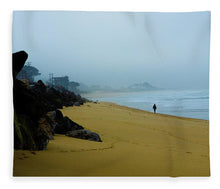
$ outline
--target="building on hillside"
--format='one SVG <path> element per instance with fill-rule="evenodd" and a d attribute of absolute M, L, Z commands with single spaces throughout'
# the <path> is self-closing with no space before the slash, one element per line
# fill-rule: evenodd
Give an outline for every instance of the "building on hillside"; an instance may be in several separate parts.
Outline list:
<path fill-rule="evenodd" d="M 53 84 L 56 86 L 61 86 L 65 88 L 66 89 L 68 89 L 69 85 L 69 77 L 68 76 L 64 76 L 62 77 L 53 77 Z"/>

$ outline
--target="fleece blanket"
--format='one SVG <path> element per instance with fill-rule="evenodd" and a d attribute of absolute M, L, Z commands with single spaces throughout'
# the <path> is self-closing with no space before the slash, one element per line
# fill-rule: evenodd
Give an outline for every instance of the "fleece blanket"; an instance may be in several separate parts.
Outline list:
<path fill-rule="evenodd" d="M 140 12 L 96 12 L 74 11 L 13 11 L 12 46 L 14 118 L 14 155 L 13 176 L 169 176 L 173 177 L 182 176 L 210 176 L 209 145 L 209 59 L 210 37 L 210 12 L 186 12 L 178 13 Z"/>

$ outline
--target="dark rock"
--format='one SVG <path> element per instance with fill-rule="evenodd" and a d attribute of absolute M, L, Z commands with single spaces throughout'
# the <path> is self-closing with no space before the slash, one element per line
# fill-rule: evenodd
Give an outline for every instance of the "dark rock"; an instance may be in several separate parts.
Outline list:
<path fill-rule="evenodd" d="M 34 120 L 32 121 L 38 121 L 40 117 L 43 117 L 47 111 L 47 106 L 45 106 L 44 101 L 41 101 L 38 95 L 37 95 L 28 89 L 26 87 L 24 83 L 18 80 L 15 80 L 14 83 L 14 90 L 13 88 L 14 96 L 14 108 L 17 113 L 29 116 Z"/>
<path fill-rule="evenodd" d="M 46 85 L 45 87 L 44 83 L 40 80 L 36 83 L 35 84 L 31 89 L 31 91 L 35 93 L 36 94 L 42 94 L 40 95 L 44 94 L 45 96 L 46 90 Z"/>
<path fill-rule="evenodd" d="M 47 117 L 42 117 L 44 118 L 40 118 L 39 122 L 39 126 L 42 131 L 43 131 L 47 134 L 47 138 L 51 140 L 55 139 L 53 138 L 53 134 L 52 121 Z"/>
<path fill-rule="evenodd" d="M 14 117 L 14 147 L 15 149 L 34 150 L 43 150 L 45 149 L 48 142 L 49 136 L 48 138 L 48 133 L 45 132 L 44 128 L 38 126 L 38 124 L 32 121 L 30 117 L 26 115 L 17 115 L 15 112 Z"/>
<path fill-rule="evenodd" d="M 61 111 L 60 110 L 56 110 L 56 114 L 55 121 L 59 123 L 62 123 L 63 121 L 63 115 Z"/>
<path fill-rule="evenodd" d="M 65 134 L 69 131 L 79 130 L 80 129 L 84 129 L 84 128 L 73 121 L 67 117 L 64 117 L 62 123 L 61 121 L 59 122 L 58 123 L 55 128 L 55 133 L 61 134 Z"/>
<path fill-rule="evenodd" d="M 52 121 L 55 121 L 56 115 L 56 111 L 49 111 L 51 112 L 47 112 L 46 116 Z"/>
<path fill-rule="evenodd" d="M 66 116 L 64 118 L 64 123 L 67 127 L 67 131 L 76 130 L 84 129 L 84 128 L 70 119 Z"/>
<path fill-rule="evenodd" d="M 84 139 L 92 141 L 102 142 L 102 141 L 99 135 L 96 133 L 90 131 L 88 130 L 82 129 L 80 130 L 70 131 L 66 133 L 66 136 L 77 138 Z"/>
<path fill-rule="evenodd" d="M 65 102 L 62 101 L 62 94 L 60 92 L 53 88 L 49 88 L 46 95 L 46 100 L 47 98 L 48 102 L 54 106 L 54 109 L 59 108 L 57 109 L 62 109 L 63 105 L 64 107 Z"/>
<path fill-rule="evenodd" d="M 36 134 L 34 135 L 35 137 L 35 141 L 37 146 L 37 150 L 46 150 L 47 144 L 49 143 L 49 139 L 48 135 L 43 128 L 39 127 L 38 128 Z"/>
<path fill-rule="evenodd" d="M 79 129 L 83 129 L 84 128 L 66 117 L 64 118 L 62 114 L 58 109 L 62 109 L 63 106 L 73 106 L 75 102 L 82 104 L 86 101 L 79 96 L 74 93 L 67 90 L 61 87 L 59 88 L 48 87 L 40 80 L 35 83 L 33 82 L 31 83 L 27 81 L 23 82 L 20 80 L 16 79 L 17 74 L 19 73 L 28 57 L 27 53 L 23 51 L 19 51 L 21 52 L 14 53 L 12 57 L 13 63 L 13 79 L 14 83 L 13 90 L 14 112 L 14 148 L 17 149 L 42 150 L 46 148 L 48 141 L 53 138 L 54 130 L 58 133 L 64 134 L 68 131 Z M 54 112 L 50 112 L 54 110 L 56 115 L 54 119 Z"/>
<path fill-rule="evenodd" d="M 21 79 L 20 81 L 22 81 L 28 90 L 30 88 L 30 84 L 29 80 L 25 79 Z"/>
<path fill-rule="evenodd" d="M 76 106 L 80 106 L 80 102 L 75 102 L 74 105 Z"/>
<path fill-rule="evenodd" d="M 17 149 L 28 149 L 32 150 L 36 149 L 36 146 L 35 141 L 33 136 L 34 132 L 34 129 L 32 129 L 33 125 L 35 127 L 37 127 L 34 122 L 32 122 L 30 118 L 27 116 L 23 115 L 19 115 L 19 117 L 15 112 L 14 115 L 14 148 Z"/>
<path fill-rule="evenodd" d="M 46 116 L 47 120 L 49 123 L 52 129 L 52 135 L 56 134 L 55 133 L 55 129 L 58 124 L 58 122 L 56 120 L 56 111 L 51 111 L 47 113 Z"/>
<path fill-rule="evenodd" d="M 25 51 L 21 51 L 19 52 L 13 53 L 12 58 L 12 64 L 13 74 L 13 78 L 16 79 L 16 77 L 19 72 L 23 67 L 28 57 L 28 55 Z"/>
<path fill-rule="evenodd" d="M 48 138 L 47 133 L 39 127 L 38 122 L 39 118 L 43 116 L 47 112 L 46 108 L 43 103 L 39 100 L 38 96 L 29 89 L 26 84 L 21 81 L 16 79 L 16 76 L 23 66 L 28 56 L 26 52 L 22 51 L 17 53 L 14 53 L 12 58 L 13 60 L 13 72 L 14 84 L 13 88 L 14 112 L 14 149 L 21 149 L 38 150 L 45 149 L 45 146 L 48 142 Z"/>

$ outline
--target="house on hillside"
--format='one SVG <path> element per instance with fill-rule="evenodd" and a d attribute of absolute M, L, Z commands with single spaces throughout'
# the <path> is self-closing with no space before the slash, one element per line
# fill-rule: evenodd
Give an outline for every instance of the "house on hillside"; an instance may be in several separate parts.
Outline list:
<path fill-rule="evenodd" d="M 68 76 L 64 76 L 62 77 L 53 77 L 53 84 L 56 86 L 61 86 L 65 88 L 66 89 L 68 89 L 69 85 L 69 77 Z"/>

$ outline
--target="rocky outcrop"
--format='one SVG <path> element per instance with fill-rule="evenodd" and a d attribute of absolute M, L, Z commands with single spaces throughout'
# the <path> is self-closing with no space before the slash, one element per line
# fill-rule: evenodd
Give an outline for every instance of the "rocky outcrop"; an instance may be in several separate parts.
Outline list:
<path fill-rule="evenodd" d="M 79 102 L 75 102 L 74 105 L 76 106 L 80 106 L 80 103 Z"/>
<path fill-rule="evenodd" d="M 64 117 L 62 122 L 57 124 L 55 129 L 55 133 L 64 134 L 65 134 L 69 131 L 77 130 L 81 129 L 85 129 L 84 128 L 68 118 L 69 117 L 64 116 L 66 117 Z"/>
<path fill-rule="evenodd" d="M 17 149 L 44 150 L 48 142 L 48 136 L 42 127 L 39 127 L 38 121 L 44 114 L 47 111 L 43 104 L 39 101 L 37 95 L 30 91 L 29 87 L 26 86 L 28 84 L 16 79 L 16 76 L 23 66 L 28 56 L 24 51 L 13 54 L 13 78 L 14 84 L 13 88 L 14 106 L 14 148 Z"/>
<path fill-rule="evenodd" d="M 53 111 L 49 112 L 46 114 L 47 116 L 50 120 L 51 125 L 53 125 L 54 132 L 60 134 L 64 134 L 67 136 L 88 140 L 100 142 L 103 142 L 98 134 L 85 129 L 80 125 L 76 123 L 67 117 L 68 116 L 63 117 L 63 115 L 61 111 L 59 110 L 55 110 L 57 111 Z"/>
<path fill-rule="evenodd" d="M 12 64 L 13 74 L 13 78 L 16 79 L 16 77 L 20 70 L 23 68 L 24 64 L 28 57 L 28 55 L 25 51 L 21 51 L 19 52 L 13 53 L 12 58 Z"/>
<path fill-rule="evenodd" d="M 81 97 L 72 92 L 69 91 L 64 88 L 60 87 L 59 88 L 47 87 L 44 84 L 40 79 L 39 81 L 32 86 L 30 87 L 30 91 L 38 95 L 39 100 L 43 102 L 46 106 L 48 111 L 54 110 L 58 108 L 61 109 L 62 109 L 63 106 L 73 106 L 76 102 L 82 105 L 86 100 L 81 98 Z"/>
<path fill-rule="evenodd" d="M 42 117 L 44 118 L 40 118 L 39 122 L 38 120 L 39 126 L 39 128 L 44 132 L 47 134 L 49 140 L 53 140 L 54 138 L 53 139 L 54 131 L 52 126 L 52 122 L 46 117 Z"/>
<path fill-rule="evenodd" d="M 69 131 L 66 133 L 66 136 L 77 138 L 89 140 L 91 141 L 102 142 L 101 138 L 100 137 L 97 133 L 92 132 L 88 130 L 82 129 L 79 130 Z"/>
<path fill-rule="evenodd" d="M 41 80 L 35 83 L 31 83 L 25 80 L 20 80 L 16 79 L 17 75 L 22 68 L 26 61 L 28 56 L 26 52 L 22 51 L 13 54 L 13 78 L 14 84 L 13 88 L 14 106 L 14 148 L 17 149 L 40 150 L 45 150 L 49 140 L 52 140 L 54 133 L 62 134 L 66 134 L 66 133 L 80 130 L 79 134 L 73 134 L 78 138 L 89 139 L 96 141 L 101 140 L 99 136 L 95 133 L 83 129 L 84 128 L 67 117 L 63 116 L 61 111 L 56 109 L 61 109 L 65 106 L 72 106 L 74 105 L 79 106 L 83 104 L 86 100 L 80 97 L 80 96 L 61 87 L 56 88 L 45 86 Z"/>
<path fill-rule="evenodd" d="M 80 129 L 84 129 L 84 128 L 67 117 L 68 116 L 63 117 L 63 115 L 61 111 L 59 110 L 55 110 L 57 111 L 53 111 L 49 112 L 46 114 L 49 119 L 53 129 L 55 133 L 60 134 L 65 134 L 69 131 L 79 130 Z"/>
<path fill-rule="evenodd" d="M 28 57 L 27 53 L 23 51 L 19 51 L 21 52 L 14 53 L 12 58 L 13 62 L 13 78 L 14 84 L 13 88 L 14 106 L 14 148 L 17 149 L 42 150 L 46 149 L 47 144 L 49 140 L 53 138 L 54 130 L 57 123 L 52 121 L 47 114 L 47 112 L 53 111 L 64 106 L 70 106 L 77 102 L 83 104 L 85 100 L 76 95 L 72 92 L 65 90 L 46 87 L 41 80 L 35 83 L 30 83 L 26 82 L 16 79 L 17 75 L 24 65 Z M 64 120 L 63 125 L 67 124 L 66 128 L 73 127 L 73 129 L 75 124 L 66 118 Z M 59 118 L 59 112 L 58 115 Z"/>

